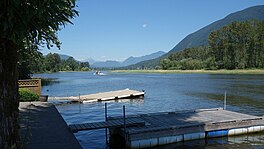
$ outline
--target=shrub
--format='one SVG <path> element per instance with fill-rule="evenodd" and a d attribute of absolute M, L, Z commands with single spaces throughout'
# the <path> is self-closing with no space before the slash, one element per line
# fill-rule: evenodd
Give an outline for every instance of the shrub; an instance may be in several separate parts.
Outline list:
<path fill-rule="evenodd" d="M 19 97 L 20 101 L 25 102 L 34 101 L 38 101 L 39 99 L 39 95 L 38 94 L 31 91 L 27 89 L 19 89 Z"/>

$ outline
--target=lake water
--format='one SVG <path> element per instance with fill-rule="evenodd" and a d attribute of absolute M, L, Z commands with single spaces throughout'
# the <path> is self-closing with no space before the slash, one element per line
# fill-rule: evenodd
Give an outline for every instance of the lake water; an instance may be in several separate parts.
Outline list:
<path fill-rule="evenodd" d="M 64 73 L 40 74 L 33 75 L 37 77 L 50 78 L 56 78 L 55 82 L 49 85 L 42 87 L 42 94 L 47 94 L 50 96 L 78 96 L 78 95 L 123 89 L 127 88 L 137 90 L 145 90 L 145 95 L 144 100 L 140 99 L 112 101 L 108 103 L 108 116 L 122 116 L 122 106 L 125 105 L 127 114 L 149 113 L 155 112 L 176 111 L 192 109 L 212 108 L 223 107 L 224 92 L 227 91 L 227 109 L 238 112 L 260 116 L 264 115 L 264 75 L 222 75 L 200 74 L 142 74 L 116 73 L 104 72 L 108 75 L 101 76 L 93 75 L 93 72 L 62 72 Z M 178 143 L 165 146 L 158 148 L 192 148 L 196 147 L 205 148 L 263 148 L 264 144 L 264 133 L 258 133 L 258 134 L 230 137 L 193 141 L 182 143 Z M 104 121 L 104 103 L 97 103 L 60 105 L 56 106 L 59 111 L 67 123 L 67 124 Z M 105 129 L 101 130 L 84 131 L 74 134 L 85 149 L 96 148 L 111 148 L 105 144 Z"/>

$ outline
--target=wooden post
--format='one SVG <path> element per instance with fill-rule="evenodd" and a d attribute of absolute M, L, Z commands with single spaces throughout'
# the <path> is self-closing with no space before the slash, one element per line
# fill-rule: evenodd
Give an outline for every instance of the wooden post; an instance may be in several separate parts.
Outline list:
<path fill-rule="evenodd" d="M 79 95 L 79 102 L 78 100 L 79 106 L 79 113 L 81 113 L 81 103 L 80 96 L 80 92 Z"/>
<path fill-rule="evenodd" d="M 107 114 L 107 103 L 105 103 L 105 121 L 108 121 Z M 108 129 L 106 127 L 105 131 L 106 137 L 106 144 L 108 144 Z"/>
<path fill-rule="evenodd" d="M 224 101 L 224 108 L 222 109 L 226 110 L 226 92 L 225 90 Z"/>
<path fill-rule="evenodd" d="M 125 149 L 126 147 L 126 143 L 127 139 L 126 132 L 126 122 L 125 109 L 125 105 L 123 105 L 123 114 L 124 128 L 124 133 L 125 145 Z"/>

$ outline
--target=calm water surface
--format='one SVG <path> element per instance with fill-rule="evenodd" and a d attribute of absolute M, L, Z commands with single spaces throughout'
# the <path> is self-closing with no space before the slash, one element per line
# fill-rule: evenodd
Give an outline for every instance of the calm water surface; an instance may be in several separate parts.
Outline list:
<path fill-rule="evenodd" d="M 65 73 L 42 74 L 36 74 L 37 77 L 52 78 L 56 78 L 55 83 L 42 87 L 42 94 L 47 94 L 50 96 L 77 96 L 80 94 L 85 94 L 116 90 L 128 88 L 136 90 L 145 90 L 145 100 L 139 99 L 116 101 L 108 103 L 108 110 L 109 116 L 122 116 L 122 106 L 125 105 L 127 114 L 148 113 L 154 112 L 175 111 L 192 109 L 211 108 L 223 107 L 224 92 L 227 91 L 227 109 L 234 111 L 260 116 L 264 115 L 264 75 L 220 75 L 198 74 L 139 74 L 117 73 L 104 72 L 108 75 L 102 76 L 97 76 L 90 72 L 63 72 Z M 193 141 L 182 143 L 178 143 L 165 146 L 159 148 L 222 148 L 264 148 L 264 133 L 232 137 Z M 98 103 L 80 104 L 58 105 L 57 108 L 65 120 L 68 124 L 90 122 L 104 121 L 104 103 Z M 105 143 L 105 130 L 84 131 L 74 134 L 85 149 L 96 148 L 109 148 Z"/>

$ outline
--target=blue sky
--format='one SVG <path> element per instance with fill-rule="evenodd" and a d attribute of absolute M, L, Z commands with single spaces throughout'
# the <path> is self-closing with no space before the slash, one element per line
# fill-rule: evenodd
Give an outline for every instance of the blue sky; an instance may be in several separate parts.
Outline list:
<path fill-rule="evenodd" d="M 54 52 L 69 55 L 79 60 L 83 60 L 88 58 L 92 58 L 96 60 L 117 60 L 121 61 L 131 56 L 141 56 L 159 51 L 163 51 L 167 52 L 170 50 L 186 36 L 213 22 L 223 18 L 229 14 L 256 5 L 264 5 L 264 0 L 179 0 L 77 0 L 77 9 L 80 13 L 78 17 L 73 20 L 74 25 L 68 25 L 57 33 L 62 44 L 61 50 L 54 49 L 48 50 L 43 48 L 42 53 L 46 54 L 50 52 Z"/>

